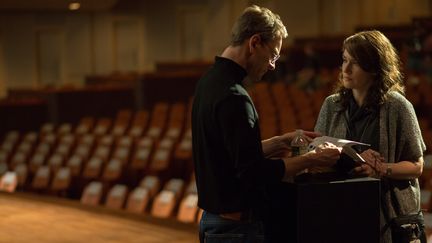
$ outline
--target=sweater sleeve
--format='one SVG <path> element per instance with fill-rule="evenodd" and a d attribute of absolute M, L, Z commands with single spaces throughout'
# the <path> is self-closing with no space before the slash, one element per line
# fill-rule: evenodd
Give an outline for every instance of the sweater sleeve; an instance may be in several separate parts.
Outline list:
<path fill-rule="evenodd" d="M 316 132 L 322 133 L 320 134 L 324 135 L 328 135 L 328 127 L 329 121 L 328 123 L 330 109 L 329 108 L 329 104 L 331 97 L 327 97 L 324 101 L 322 106 L 321 107 L 314 130 Z"/>
<path fill-rule="evenodd" d="M 421 157 L 426 149 L 422 136 L 415 111 L 411 103 L 402 96 L 400 103 L 399 101 L 398 109 L 400 125 L 398 128 L 400 134 L 399 145 L 399 157 L 398 161 L 406 160 L 411 161 L 417 161 L 419 157 Z"/>

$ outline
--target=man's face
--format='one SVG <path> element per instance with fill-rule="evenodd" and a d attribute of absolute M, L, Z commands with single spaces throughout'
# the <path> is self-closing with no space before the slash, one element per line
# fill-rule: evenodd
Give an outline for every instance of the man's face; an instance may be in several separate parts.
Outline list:
<path fill-rule="evenodd" d="M 247 69 L 249 78 L 253 81 L 260 81 L 265 73 L 269 70 L 274 70 L 275 68 L 276 62 L 279 57 L 280 52 L 282 44 L 282 39 L 283 38 L 279 37 L 271 41 L 265 42 L 260 38 L 256 42 L 250 57 L 249 64 Z"/>

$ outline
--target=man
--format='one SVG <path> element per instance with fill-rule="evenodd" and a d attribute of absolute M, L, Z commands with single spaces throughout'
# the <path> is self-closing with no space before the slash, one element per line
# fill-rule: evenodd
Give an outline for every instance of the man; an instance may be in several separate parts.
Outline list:
<path fill-rule="evenodd" d="M 279 17 L 267 9 L 253 5 L 247 8 L 234 25 L 230 44 L 221 55 L 215 58 L 215 63 L 197 84 L 192 114 L 193 151 L 198 195 L 198 206 L 204 210 L 200 225 L 200 242 L 211 242 L 216 239 L 223 242 L 241 237 L 239 242 L 260 242 L 264 240 L 262 221 L 265 195 L 264 190 L 265 186 L 289 177 L 310 166 L 332 166 L 339 157 L 340 152 L 337 148 L 330 146 L 294 158 L 274 159 L 265 158 L 284 151 L 295 133 L 288 133 L 261 142 L 258 115 L 251 99 L 241 83 L 247 78 L 253 81 L 259 81 L 267 70 L 273 70 L 282 45 L 282 39 L 287 37 L 286 29 Z M 305 135 L 314 135 L 312 132 Z"/>

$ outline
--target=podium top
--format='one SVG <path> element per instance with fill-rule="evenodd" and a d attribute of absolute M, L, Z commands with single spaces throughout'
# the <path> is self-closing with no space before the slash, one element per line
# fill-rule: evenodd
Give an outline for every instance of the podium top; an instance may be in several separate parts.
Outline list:
<path fill-rule="evenodd" d="M 357 177 L 344 174 L 335 172 L 327 172 L 325 173 L 320 173 L 314 174 L 306 173 L 299 175 L 294 178 L 294 184 L 325 184 L 346 183 L 370 182 L 379 182 L 380 180 L 375 178 L 367 177 Z"/>

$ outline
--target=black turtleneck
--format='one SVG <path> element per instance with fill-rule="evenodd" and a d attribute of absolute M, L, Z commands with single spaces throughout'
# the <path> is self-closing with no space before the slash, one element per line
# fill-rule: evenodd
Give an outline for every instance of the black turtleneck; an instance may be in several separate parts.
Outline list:
<path fill-rule="evenodd" d="M 269 183 L 280 181 L 284 173 L 284 164 L 282 160 L 272 160 L 264 158 L 261 143 L 261 138 L 257 112 L 252 101 L 242 83 L 247 74 L 244 68 L 230 59 L 215 57 L 215 63 L 210 69 L 199 81 L 196 88 L 192 112 L 192 125 L 193 155 L 198 194 L 198 203 L 199 207 L 212 213 L 222 213 L 246 211 L 257 207 L 257 203 L 263 199 L 263 188 Z"/>

